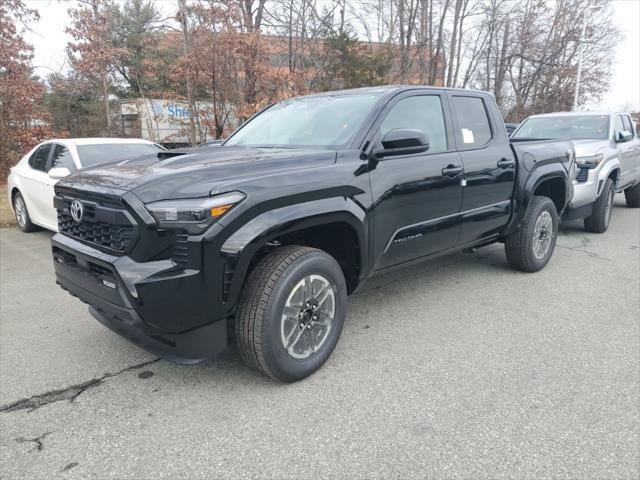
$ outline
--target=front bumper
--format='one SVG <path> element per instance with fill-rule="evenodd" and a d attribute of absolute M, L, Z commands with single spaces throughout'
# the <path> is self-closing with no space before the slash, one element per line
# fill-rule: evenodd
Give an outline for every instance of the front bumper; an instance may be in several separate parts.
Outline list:
<path fill-rule="evenodd" d="M 575 210 L 594 203 L 600 194 L 606 178 L 601 168 L 595 169 L 587 169 L 586 181 L 573 180 L 573 195 L 569 203 L 568 208 L 571 210 Z"/>
<path fill-rule="evenodd" d="M 195 298 L 211 298 L 203 292 L 205 283 L 199 270 L 177 269 L 171 260 L 137 263 L 129 258 L 109 255 L 58 233 L 52 240 L 52 245 L 56 282 L 64 289 L 89 305 L 91 314 L 103 324 L 133 343 L 158 356 L 177 363 L 197 363 L 216 356 L 226 348 L 227 342 L 226 317 L 216 317 L 215 307 L 207 311 L 207 305 L 200 302 L 191 302 Z"/>

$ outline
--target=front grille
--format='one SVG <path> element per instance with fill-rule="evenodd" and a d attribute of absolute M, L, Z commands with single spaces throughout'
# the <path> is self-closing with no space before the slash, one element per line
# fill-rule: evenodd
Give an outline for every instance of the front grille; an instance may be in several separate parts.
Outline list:
<path fill-rule="evenodd" d="M 60 232 L 86 242 L 118 252 L 123 253 L 128 249 L 135 235 L 134 228 L 132 225 L 116 225 L 98 221 L 85 221 L 78 223 L 68 214 L 64 212 L 58 212 L 58 227 Z"/>
<path fill-rule="evenodd" d="M 577 176 L 576 175 L 576 180 L 579 182 L 586 182 L 588 178 L 588 173 L 589 169 L 585 168 L 580 168 L 580 169 Z"/>
<path fill-rule="evenodd" d="M 84 214 L 81 222 L 76 222 L 71 215 L 69 206 L 75 198 L 67 197 L 62 198 L 57 197 L 55 201 L 57 209 L 59 232 L 102 250 L 117 254 L 127 253 L 137 238 L 138 230 L 130 214 L 123 208 L 106 207 L 95 202 L 81 200 L 84 208 Z"/>

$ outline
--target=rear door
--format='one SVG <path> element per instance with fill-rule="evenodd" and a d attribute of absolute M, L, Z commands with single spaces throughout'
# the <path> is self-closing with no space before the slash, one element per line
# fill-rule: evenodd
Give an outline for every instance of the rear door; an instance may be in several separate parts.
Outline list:
<path fill-rule="evenodd" d="M 456 143 L 464 166 L 464 182 L 461 212 L 461 231 L 458 243 L 461 245 L 497 235 L 507 223 L 510 217 L 512 196 L 514 188 L 516 163 L 499 112 L 490 97 L 479 95 L 468 95 L 452 92 L 450 95 Z"/>
<path fill-rule="evenodd" d="M 462 195 L 460 183 L 462 169 L 459 155 L 455 150 L 446 100 L 443 91 L 408 91 L 391 100 L 373 126 L 371 142 L 373 149 L 381 148 L 381 138 L 388 131 L 394 129 L 420 129 L 428 135 L 431 147 L 423 153 L 386 157 L 374 162 L 370 170 L 370 179 L 374 204 L 374 252 L 377 270 L 389 267 L 453 247 L 457 240 L 459 232 L 459 212 Z"/>
<path fill-rule="evenodd" d="M 628 115 L 616 115 L 614 126 L 614 137 L 617 142 L 617 146 L 621 167 L 620 187 L 624 187 L 633 184 L 637 181 L 640 174 L 640 140 L 638 140 L 635 130 Z M 631 133 L 632 137 L 631 139 L 623 142 L 619 142 L 619 136 L 623 131 Z"/>
<path fill-rule="evenodd" d="M 50 228 L 55 227 L 55 223 L 52 225 L 50 221 L 50 214 L 47 210 L 53 210 L 53 195 L 50 194 L 48 186 L 51 180 L 47 173 L 49 162 L 49 158 L 52 148 L 52 143 L 46 143 L 37 148 L 28 160 L 28 167 L 24 171 L 22 192 L 31 220 L 37 224 Z"/>

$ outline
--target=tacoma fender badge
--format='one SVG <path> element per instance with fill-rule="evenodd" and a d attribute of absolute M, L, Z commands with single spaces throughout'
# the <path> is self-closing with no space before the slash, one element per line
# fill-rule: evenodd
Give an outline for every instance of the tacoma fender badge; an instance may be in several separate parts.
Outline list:
<path fill-rule="evenodd" d="M 404 237 L 398 238 L 393 241 L 394 244 L 404 243 L 405 242 L 419 238 L 423 236 L 423 234 L 421 233 L 418 233 L 410 235 Z"/>

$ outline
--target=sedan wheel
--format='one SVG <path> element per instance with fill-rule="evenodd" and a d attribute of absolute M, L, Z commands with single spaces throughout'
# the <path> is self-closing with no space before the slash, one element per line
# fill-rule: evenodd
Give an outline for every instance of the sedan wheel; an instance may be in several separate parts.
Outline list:
<path fill-rule="evenodd" d="M 20 192 L 18 192 L 14 195 L 13 202 L 13 206 L 16 220 L 19 228 L 24 232 L 31 232 L 37 230 L 37 227 L 31 222 L 29 213 L 25 202 Z"/>
<path fill-rule="evenodd" d="M 26 207 L 22 198 L 18 193 L 14 203 L 15 213 L 16 219 L 20 228 L 24 228 L 27 220 L 27 214 Z"/>

